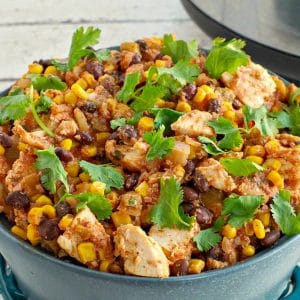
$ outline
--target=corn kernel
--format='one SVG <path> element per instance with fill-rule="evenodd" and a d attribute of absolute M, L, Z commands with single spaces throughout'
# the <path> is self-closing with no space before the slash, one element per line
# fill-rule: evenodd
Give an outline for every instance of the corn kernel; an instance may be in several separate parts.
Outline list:
<path fill-rule="evenodd" d="M 30 223 L 27 227 L 27 238 L 31 243 L 34 247 L 35 246 L 40 242 L 40 236 L 39 234 L 37 225 L 31 224 Z"/>
<path fill-rule="evenodd" d="M 174 174 L 178 179 L 182 179 L 183 178 L 185 174 L 185 170 L 181 165 L 177 165 L 173 170 Z"/>
<path fill-rule="evenodd" d="M 214 94 L 214 90 L 209 86 L 204 84 L 204 86 L 203 84 L 200 88 L 204 90 L 206 93 L 207 94 Z"/>
<path fill-rule="evenodd" d="M 152 131 L 154 127 L 154 122 L 153 118 L 147 117 L 143 117 L 139 120 L 138 125 L 138 129 L 144 131 Z"/>
<path fill-rule="evenodd" d="M 280 160 L 276 159 L 269 158 L 271 159 L 267 159 L 264 163 L 263 166 L 267 168 L 271 168 L 276 171 L 277 171 L 281 168 L 281 164 Z"/>
<path fill-rule="evenodd" d="M 34 201 L 34 202 L 41 196 L 43 195 L 41 194 L 37 194 L 31 197 L 32 201 Z"/>
<path fill-rule="evenodd" d="M 96 84 L 97 86 L 97 81 L 95 79 L 93 75 L 87 72 L 85 72 L 81 75 L 82 77 L 88 85 L 90 87 L 95 88 Z M 89 92 L 88 89 L 87 92 Z"/>
<path fill-rule="evenodd" d="M 266 152 L 263 146 L 261 145 L 254 145 L 256 146 L 252 146 L 247 149 L 247 155 L 250 156 L 255 156 L 264 157 Z"/>
<path fill-rule="evenodd" d="M 258 219 L 254 219 L 252 223 L 253 223 L 253 228 L 255 235 L 258 239 L 264 239 L 265 237 L 265 229 L 263 223 Z"/>
<path fill-rule="evenodd" d="M 12 227 L 11 230 L 12 233 L 17 236 L 24 240 L 28 239 L 27 238 L 27 234 L 25 230 L 20 227 L 15 225 L 15 226 Z"/>
<path fill-rule="evenodd" d="M 261 165 L 263 162 L 263 158 L 259 156 L 254 155 L 250 155 L 246 157 L 246 159 L 250 160 L 255 163 L 259 165 Z"/>
<path fill-rule="evenodd" d="M 156 101 L 155 106 L 161 108 L 165 107 L 166 103 L 166 101 L 162 99 L 160 99 L 160 98 Z"/>
<path fill-rule="evenodd" d="M 225 224 L 227 225 L 223 226 L 222 231 L 222 235 L 227 238 L 230 239 L 231 239 L 235 238 L 237 234 L 237 230 L 236 228 L 231 226 L 230 224 Z"/>
<path fill-rule="evenodd" d="M 260 212 L 262 213 L 258 213 L 257 217 L 260 221 L 261 219 L 261 221 L 266 228 L 269 225 L 270 221 L 270 212 Z"/>
<path fill-rule="evenodd" d="M 100 262 L 100 266 L 99 270 L 102 272 L 108 272 L 109 270 L 109 266 L 112 264 L 113 260 L 104 260 Z"/>
<path fill-rule="evenodd" d="M 98 255 L 99 259 L 102 261 L 106 259 L 106 254 L 107 256 L 106 251 L 107 253 L 106 249 L 102 249 L 104 248 L 100 249 L 99 248 Z"/>
<path fill-rule="evenodd" d="M 72 223 L 73 219 L 73 215 L 69 214 L 68 214 L 64 216 L 63 216 L 60 221 L 58 225 L 61 230 L 66 230 L 66 228 L 70 226 Z"/>
<path fill-rule="evenodd" d="M 280 146 L 278 141 L 276 140 L 272 140 L 268 141 L 265 145 L 265 149 L 268 154 L 270 154 L 276 152 L 280 150 Z"/>
<path fill-rule="evenodd" d="M 75 83 L 71 86 L 71 89 L 76 96 L 81 99 L 86 100 L 88 99 L 88 93 L 79 85 L 81 84 Z"/>
<path fill-rule="evenodd" d="M 98 181 L 94 181 L 90 186 L 90 189 L 89 189 L 91 193 L 96 193 L 102 195 L 104 195 L 106 187 L 106 184 L 102 182 Z"/>
<path fill-rule="evenodd" d="M 49 66 L 45 69 L 44 74 L 47 75 L 58 75 L 58 71 L 56 67 L 54 66 Z"/>
<path fill-rule="evenodd" d="M 36 199 L 36 203 L 42 206 L 45 205 L 52 205 L 52 202 L 50 198 L 44 195 L 40 195 L 42 196 L 38 197 L 38 199 Z"/>
<path fill-rule="evenodd" d="M 43 71 L 43 66 L 37 63 L 32 63 L 34 64 L 30 64 L 28 67 L 28 73 L 33 74 L 41 74 Z"/>
<path fill-rule="evenodd" d="M 186 112 L 186 113 L 191 111 L 191 107 L 190 104 L 184 101 L 179 101 L 176 107 L 176 110 L 182 112 Z"/>
<path fill-rule="evenodd" d="M 277 171 L 273 170 L 267 175 L 267 179 L 271 181 L 274 185 L 280 189 L 283 189 L 284 187 L 284 179 Z"/>
<path fill-rule="evenodd" d="M 199 104 L 203 102 L 206 96 L 206 92 L 200 87 L 199 88 L 198 86 L 197 91 L 195 95 L 192 100 L 194 103 Z"/>
<path fill-rule="evenodd" d="M 242 254 L 247 257 L 250 257 L 254 255 L 255 253 L 255 247 L 251 245 L 249 245 L 245 246 L 242 250 Z"/>
<path fill-rule="evenodd" d="M 276 85 L 277 90 L 279 93 L 281 97 L 281 100 L 285 99 L 287 95 L 288 91 L 286 86 L 282 80 L 281 80 L 276 76 L 272 76 L 272 78 L 274 81 Z"/>
<path fill-rule="evenodd" d="M 235 121 L 235 112 L 231 110 L 228 110 L 223 113 L 224 117 L 232 121 Z"/>
<path fill-rule="evenodd" d="M 61 105 L 64 101 L 64 98 L 62 94 L 60 94 L 56 95 L 53 99 L 53 103 L 54 102 L 59 105 L 60 103 Z"/>
<path fill-rule="evenodd" d="M 254 235 L 253 224 L 252 222 L 249 222 L 244 225 L 245 234 L 248 236 L 252 236 Z"/>
<path fill-rule="evenodd" d="M 62 147 L 66 150 L 70 151 L 72 147 L 72 143 L 73 143 L 71 139 L 65 139 L 60 142 L 61 147 Z"/>
<path fill-rule="evenodd" d="M 166 67 L 166 61 L 157 59 L 156 61 L 155 59 L 155 66 L 158 67 Z"/>
<path fill-rule="evenodd" d="M 73 177 L 77 177 L 80 169 L 80 167 L 77 161 L 73 161 L 69 162 L 65 168 L 65 169 L 69 176 Z"/>
<path fill-rule="evenodd" d="M 233 110 L 231 109 L 233 109 L 232 104 L 231 102 L 224 100 L 222 103 L 222 107 L 223 111 Z"/>
<path fill-rule="evenodd" d="M 75 94 L 71 91 L 69 91 L 65 94 L 64 98 L 64 102 L 67 104 L 71 105 L 75 105 L 77 102 L 77 98 Z"/>
<path fill-rule="evenodd" d="M 197 274 L 202 273 L 200 272 L 204 269 L 205 265 L 205 262 L 203 260 L 199 259 L 190 259 L 189 262 L 188 273 L 193 274 Z"/>
<path fill-rule="evenodd" d="M 5 149 L 0 143 L 0 155 L 4 155 L 5 153 Z"/>
<path fill-rule="evenodd" d="M 48 218 L 52 219 L 56 217 L 56 210 L 54 206 L 50 205 L 44 205 L 42 208 L 43 214 L 45 214 Z"/>
<path fill-rule="evenodd" d="M 86 90 L 88 86 L 87 82 L 82 78 L 79 78 L 76 82 L 76 84 L 80 85 L 82 89 Z"/>
<path fill-rule="evenodd" d="M 38 225 L 40 223 L 43 216 L 43 211 L 42 207 L 34 207 L 30 209 L 27 215 L 27 219 L 30 224 Z"/>
<path fill-rule="evenodd" d="M 27 144 L 20 142 L 18 144 L 18 150 L 23 152 L 27 150 L 28 146 L 27 148 Z"/>
<path fill-rule="evenodd" d="M 89 182 L 90 181 L 90 177 L 87 173 L 83 172 L 79 174 L 79 177 L 82 182 Z"/>
<path fill-rule="evenodd" d="M 124 50 L 131 52 L 136 53 L 140 52 L 139 51 L 139 45 L 135 42 L 123 42 L 120 47 L 122 52 Z"/>
<path fill-rule="evenodd" d="M 79 244 L 77 248 L 80 259 L 81 262 L 85 264 L 85 263 L 90 262 L 96 260 L 96 253 L 94 244 L 90 242 L 83 242 Z"/>
<path fill-rule="evenodd" d="M 94 145 L 88 145 L 81 148 L 81 154 L 86 157 L 94 157 L 97 153 L 97 147 Z"/>
<path fill-rule="evenodd" d="M 116 192 L 112 191 L 106 195 L 106 197 L 110 202 L 111 203 L 113 208 L 117 208 L 115 207 L 117 206 L 119 202 L 118 201 L 118 194 Z"/>
<path fill-rule="evenodd" d="M 77 192 L 82 193 L 87 192 L 91 191 L 90 190 L 91 183 L 85 182 L 84 182 L 77 184 L 76 187 Z"/>
<path fill-rule="evenodd" d="M 149 186 L 144 180 L 143 182 L 138 185 L 135 189 L 135 192 L 139 194 L 144 197 L 146 196 L 148 192 Z"/>
<path fill-rule="evenodd" d="M 116 228 L 117 227 L 121 225 L 130 224 L 131 222 L 131 218 L 129 214 L 123 211 L 119 211 L 117 212 L 113 212 L 111 216 L 113 222 Z"/>
<path fill-rule="evenodd" d="M 100 146 L 101 145 L 105 145 L 106 142 L 110 135 L 110 133 L 108 132 L 100 132 L 102 133 L 97 133 L 96 135 L 96 139 Z"/>

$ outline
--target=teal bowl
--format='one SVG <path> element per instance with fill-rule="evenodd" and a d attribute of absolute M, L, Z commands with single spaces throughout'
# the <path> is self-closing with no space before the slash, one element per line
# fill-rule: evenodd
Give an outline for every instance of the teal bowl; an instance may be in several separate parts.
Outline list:
<path fill-rule="evenodd" d="M 12 270 L 18 285 L 28 300 L 85 300 L 89 299 L 122 300 L 217 300 L 274 300 L 280 297 L 288 285 L 294 268 L 300 260 L 300 234 L 289 238 L 283 237 L 270 249 L 264 250 L 253 257 L 229 267 L 223 269 L 208 271 L 201 274 L 178 277 L 172 277 L 164 279 L 148 278 L 99 272 L 58 259 L 41 249 L 33 247 L 28 243 L 10 234 L 10 227 L 3 214 L 0 218 L 0 252 L 10 266 Z M 8 91 L 6 89 L 0 96 L 6 95 Z"/>

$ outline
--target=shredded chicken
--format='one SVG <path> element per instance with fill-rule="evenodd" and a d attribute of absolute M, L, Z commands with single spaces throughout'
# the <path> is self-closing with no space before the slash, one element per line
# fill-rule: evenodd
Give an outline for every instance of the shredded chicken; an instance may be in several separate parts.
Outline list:
<path fill-rule="evenodd" d="M 212 128 L 207 125 L 208 121 L 212 120 L 213 116 L 209 112 L 196 110 L 193 110 L 183 115 L 175 122 L 171 125 L 172 130 L 174 130 L 177 136 L 178 135 L 187 135 L 191 137 L 197 137 L 201 135 L 205 136 L 210 137 L 214 135 L 214 132 Z"/>
<path fill-rule="evenodd" d="M 114 239 L 116 252 L 124 259 L 124 269 L 126 273 L 139 276 L 155 277 L 164 278 L 169 276 L 169 262 L 159 244 L 152 238 L 146 235 L 146 234 L 139 226 L 135 226 L 131 224 L 126 225 L 122 225 L 118 227 Z"/>
<path fill-rule="evenodd" d="M 75 121 L 73 119 L 71 120 L 62 120 L 58 127 L 57 126 L 56 131 L 55 129 L 56 134 L 62 135 L 68 137 L 73 137 L 76 133 L 78 129 L 78 127 Z"/>
<path fill-rule="evenodd" d="M 212 158 L 210 158 L 200 163 L 200 164 L 197 168 L 197 170 L 201 172 L 211 186 L 215 187 L 214 188 L 222 190 L 226 192 L 230 192 L 236 188 L 236 184 L 235 184 L 233 179 L 227 172 L 221 164 L 216 160 Z"/>
<path fill-rule="evenodd" d="M 276 89 L 276 85 L 272 78 L 267 71 L 267 70 L 258 64 L 251 63 L 248 65 L 239 67 L 234 75 L 227 72 L 222 74 L 221 79 L 226 86 L 233 90 L 238 99 L 244 104 L 249 106 L 253 108 L 257 108 L 264 104 L 268 99 L 272 96 Z"/>

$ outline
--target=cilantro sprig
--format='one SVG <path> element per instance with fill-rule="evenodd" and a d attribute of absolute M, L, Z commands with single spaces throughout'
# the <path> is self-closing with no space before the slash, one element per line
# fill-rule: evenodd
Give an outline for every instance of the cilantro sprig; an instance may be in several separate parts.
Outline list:
<path fill-rule="evenodd" d="M 173 137 L 167 137 L 167 138 L 163 136 L 164 130 L 164 126 L 160 126 L 160 127 L 157 131 L 149 132 L 148 132 L 143 135 L 143 139 L 150 145 L 150 148 L 147 153 L 146 158 L 148 160 L 152 160 L 162 158 L 168 155 L 171 151 L 173 147 L 175 142 L 175 138 Z"/>
<path fill-rule="evenodd" d="M 27 76 L 27 77 L 31 79 L 31 83 L 34 89 L 38 91 L 49 89 L 62 90 L 64 90 L 67 86 L 68 85 L 59 78 L 60 77 L 49 75 L 50 76 L 43 75 L 39 75 L 31 74 Z"/>
<path fill-rule="evenodd" d="M 176 177 L 172 177 L 168 179 L 161 179 L 160 186 L 160 196 L 157 204 L 153 206 L 150 212 L 150 220 L 160 228 L 166 227 L 171 228 L 175 226 L 179 229 L 189 229 L 194 221 L 194 217 L 191 217 L 185 214 L 180 204 L 182 203 L 183 199 L 183 193 L 182 189 L 180 185 L 175 178 Z"/>
<path fill-rule="evenodd" d="M 292 235 L 300 233 L 300 214 L 296 214 L 293 208 L 290 203 L 290 192 L 286 190 L 282 190 L 277 193 L 273 199 L 273 203 L 271 205 L 271 209 L 272 215 L 275 221 L 279 226 L 282 232 L 287 235 Z"/>
<path fill-rule="evenodd" d="M 174 110 L 166 108 L 153 108 L 149 111 L 155 116 L 154 120 L 154 124 L 155 128 L 158 128 L 163 125 L 164 127 L 165 125 L 165 131 L 168 132 L 171 130 L 171 124 L 175 122 L 178 118 L 184 114 L 184 113 Z"/>
<path fill-rule="evenodd" d="M 216 79 L 219 79 L 221 75 L 225 72 L 234 73 L 237 69 L 239 67 L 243 65 L 247 65 L 249 62 L 249 58 L 247 54 L 242 50 L 245 46 L 245 41 L 238 39 L 233 39 L 227 42 L 224 38 L 218 37 L 213 40 L 212 47 L 205 63 L 205 67 L 208 72 L 210 76 Z"/>

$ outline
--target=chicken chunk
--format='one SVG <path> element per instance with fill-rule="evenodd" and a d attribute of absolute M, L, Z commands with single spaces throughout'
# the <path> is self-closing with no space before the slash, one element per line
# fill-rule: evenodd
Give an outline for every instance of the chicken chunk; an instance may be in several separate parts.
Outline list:
<path fill-rule="evenodd" d="M 276 91 L 276 87 L 275 83 L 272 78 L 267 71 L 262 66 L 258 64 L 251 63 L 248 65 L 239 67 L 234 75 L 227 72 L 224 72 L 221 77 L 221 79 L 226 86 L 233 90 L 238 99 L 244 104 L 249 106 L 253 108 L 257 108 L 264 104 L 268 99 L 272 97 L 274 92 Z"/>
<path fill-rule="evenodd" d="M 212 128 L 207 125 L 208 121 L 212 120 L 213 116 L 209 112 L 196 110 L 193 110 L 183 115 L 175 122 L 171 125 L 172 130 L 174 130 L 177 136 L 178 135 L 187 135 L 191 137 L 198 137 L 199 135 L 203 135 L 209 137 L 213 136 L 214 132 Z"/>
<path fill-rule="evenodd" d="M 125 169 L 134 172 L 140 171 L 145 168 L 146 164 L 146 154 L 148 150 L 149 146 L 145 143 L 140 141 L 135 142 L 133 146 L 129 145 L 117 145 L 116 140 L 108 140 L 105 145 L 105 149 L 107 157 L 112 160 L 115 164 L 120 165 Z"/>
<path fill-rule="evenodd" d="M 63 234 L 58 237 L 57 241 L 60 247 L 69 255 L 79 261 L 81 261 L 80 256 L 78 250 L 78 245 L 83 242 L 91 242 L 94 244 L 96 253 L 101 251 L 106 259 L 111 259 L 113 256 L 112 246 L 110 236 L 106 233 L 104 228 L 102 224 L 97 220 L 95 216 L 88 207 L 84 207 L 76 216 L 70 225 Z M 99 259 L 95 259 L 97 260 L 93 262 L 92 267 L 98 267 L 99 263 Z"/>
<path fill-rule="evenodd" d="M 19 136 L 21 142 L 22 142 L 31 146 L 35 148 L 42 149 L 46 149 L 50 147 L 51 143 L 48 136 L 46 138 L 44 131 L 41 130 L 32 132 L 27 132 L 17 121 L 13 129 L 13 133 L 18 136 Z"/>
<path fill-rule="evenodd" d="M 78 129 L 78 127 L 76 123 L 73 119 L 69 120 L 62 120 L 60 124 L 58 126 L 55 131 L 56 133 L 57 134 L 69 137 L 73 137 L 76 133 Z"/>
<path fill-rule="evenodd" d="M 211 186 L 217 189 L 222 190 L 226 192 L 230 192 L 234 189 L 236 188 L 236 184 L 235 184 L 233 179 L 218 161 L 212 158 L 210 158 L 201 163 L 197 169 L 199 172 L 203 174 L 203 175 Z"/>
<path fill-rule="evenodd" d="M 152 238 L 146 235 L 146 234 L 140 227 L 130 224 L 126 225 L 122 225 L 118 228 L 114 238 L 116 253 L 116 255 L 120 255 L 124 260 L 124 269 L 126 273 L 139 276 L 155 277 L 164 278 L 169 276 L 169 262 L 159 244 Z"/>
<path fill-rule="evenodd" d="M 193 246 L 193 238 L 196 233 L 199 232 L 199 227 L 196 222 L 195 225 L 189 230 L 181 230 L 174 228 L 163 228 L 159 229 L 156 224 L 152 226 L 149 232 L 149 236 L 151 237 L 161 246 L 170 262 L 174 263 L 176 260 L 188 258 L 190 257 L 192 252 Z"/>

